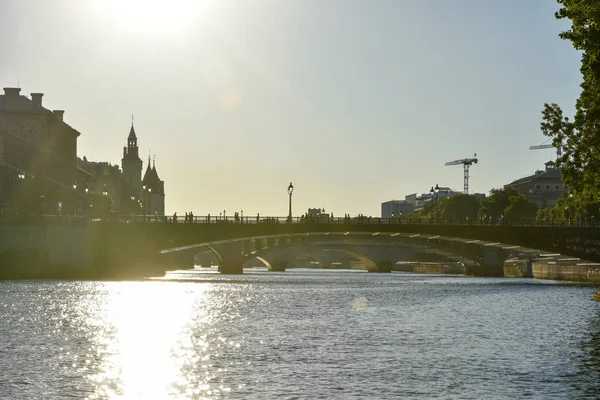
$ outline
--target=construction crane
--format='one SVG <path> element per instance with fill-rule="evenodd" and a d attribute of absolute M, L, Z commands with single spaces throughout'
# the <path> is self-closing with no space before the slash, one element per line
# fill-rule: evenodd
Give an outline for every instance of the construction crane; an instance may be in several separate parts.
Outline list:
<path fill-rule="evenodd" d="M 473 158 L 468 158 L 451 161 L 445 163 L 445 166 L 451 166 L 463 164 L 464 168 L 464 194 L 468 194 L 469 172 L 469 167 L 473 164 L 477 164 L 478 161 L 476 153 Z"/>
<path fill-rule="evenodd" d="M 545 149 L 554 148 L 554 146 L 553 144 L 549 144 L 545 142 L 546 143 L 544 143 L 540 145 L 531 146 L 530 145 L 529 150 L 534 150 Z M 558 158 L 562 155 L 562 146 L 560 146 L 556 148 L 557 159 Z"/>

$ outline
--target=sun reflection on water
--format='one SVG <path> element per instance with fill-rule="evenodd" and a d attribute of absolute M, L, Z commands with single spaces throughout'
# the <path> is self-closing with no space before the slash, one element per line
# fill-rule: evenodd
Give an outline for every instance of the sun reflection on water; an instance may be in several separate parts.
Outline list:
<path fill-rule="evenodd" d="M 196 285 L 191 289 L 185 285 L 171 285 L 140 283 L 123 283 L 107 297 L 103 310 L 106 325 L 97 331 L 96 340 L 99 355 L 102 359 L 100 372 L 89 378 L 96 384 L 97 392 L 89 398 L 146 399 L 187 398 L 197 396 L 207 385 L 197 382 L 189 382 L 184 372 L 186 363 L 201 362 L 198 349 L 207 348 L 208 344 L 200 337 L 193 337 L 191 326 L 201 323 L 208 323 L 203 307 L 195 307 L 199 302 L 205 304 L 206 297 L 210 290 L 210 285 Z"/>

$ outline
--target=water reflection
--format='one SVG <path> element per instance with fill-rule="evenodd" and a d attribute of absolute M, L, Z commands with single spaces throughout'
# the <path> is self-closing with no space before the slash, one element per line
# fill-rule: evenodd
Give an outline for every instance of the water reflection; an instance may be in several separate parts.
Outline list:
<path fill-rule="evenodd" d="M 206 275 L 184 277 L 185 282 L 0 282 L 0 399 L 68 398 L 195 399 L 225 397 L 248 398 L 426 398 L 441 397 L 450 399 L 513 398 L 592 398 L 600 392 L 600 307 L 590 300 L 596 288 L 536 281 L 439 276 L 385 275 L 349 272 L 291 271 L 284 274 L 250 273 L 239 277 Z"/>
<path fill-rule="evenodd" d="M 580 369 L 577 374 L 577 378 L 585 378 L 583 379 L 574 379 L 576 389 L 580 390 L 587 396 L 600 396 L 600 311 L 598 311 L 596 316 L 591 321 L 588 327 L 582 332 L 581 353 L 579 361 Z"/>
<path fill-rule="evenodd" d="M 207 298 L 211 291 L 211 285 L 197 285 L 193 286 L 140 283 L 123 283 L 115 290 L 108 293 L 100 315 L 95 315 L 89 323 L 92 327 L 95 321 L 104 321 L 104 326 L 97 326 L 95 340 L 98 354 L 101 358 L 101 365 L 97 374 L 90 376 L 97 388 L 92 398 L 162 399 L 171 397 L 176 398 L 183 392 L 191 396 L 199 394 L 201 390 L 210 388 L 203 382 L 198 382 L 197 377 L 193 377 L 193 382 L 183 372 L 187 363 L 199 363 L 202 357 L 197 351 L 207 350 L 208 344 L 201 338 L 193 336 L 192 329 L 198 329 L 198 324 L 210 324 L 204 305 L 208 303 Z"/>

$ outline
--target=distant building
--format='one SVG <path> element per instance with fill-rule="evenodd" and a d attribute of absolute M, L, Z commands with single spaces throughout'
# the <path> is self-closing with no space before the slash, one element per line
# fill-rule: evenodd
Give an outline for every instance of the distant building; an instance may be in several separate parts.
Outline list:
<path fill-rule="evenodd" d="M 414 211 L 416 204 L 417 195 L 415 194 L 405 196 L 405 200 L 393 200 L 381 203 L 381 218 L 393 218 L 397 217 L 401 215 L 406 215 Z"/>
<path fill-rule="evenodd" d="M 142 187 L 145 194 L 145 199 L 144 201 L 147 205 L 147 213 L 150 215 L 157 215 L 161 216 L 164 215 L 165 205 L 165 199 L 164 182 L 159 178 L 154 161 L 151 169 L 150 167 L 150 157 L 148 160 L 148 165 L 142 180 Z"/>
<path fill-rule="evenodd" d="M 149 157 L 146 171 L 142 180 L 142 161 L 139 157 L 139 150 L 136 133 L 132 123 L 127 140 L 127 146 L 123 148 L 122 170 L 116 165 L 112 165 L 107 162 L 90 162 L 85 158 L 79 162 L 81 167 L 91 175 L 89 186 L 90 191 L 108 195 L 112 200 L 118 215 L 149 215 L 164 216 L 165 208 L 165 202 L 164 181 L 160 180 L 154 163 L 151 168 Z"/>
<path fill-rule="evenodd" d="M 563 183 L 560 169 L 556 168 L 556 164 L 552 161 L 545 162 L 545 171 L 538 170 L 533 174 L 506 184 L 504 188 L 511 187 L 524 194 L 532 203 L 536 204 L 538 208 L 543 208 L 552 207 L 557 203 L 559 199 L 563 198 L 568 189 Z"/>
<path fill-rule="evenodd" d="M 4 94 L 0 96 L 0 212 L 4 214 L 16 213 L 55 214 L 79 214 L 85 199 L 84 190 L 90 175 L 77 166 L 77 140 L 80 133 L 65 122 L 63 110 L 50 111 L 42 106 L 43 93 L 31 93 L 31 99 L 20 94 L 21 88 L 4 88 Z"/>

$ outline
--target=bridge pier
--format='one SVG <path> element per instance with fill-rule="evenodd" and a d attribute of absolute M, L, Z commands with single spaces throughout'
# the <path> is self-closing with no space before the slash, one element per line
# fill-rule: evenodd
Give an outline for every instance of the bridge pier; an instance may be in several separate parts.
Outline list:
<path fill-rule="evenodd" d="M 383 273 L 391 273 L 393 264 L 391 261 L 387 260 L 381 260 L 375 262 L 376 266 L 376 269 L 372 270 L 368 270 L 368 272 Z"/>
<path fill-rule="evenodd" d="M 219 272 L 223 274 L 243 274 L 244 254 L 243 255 L 244 248 L 244 242 L 231 242 L 229 243 L 224 243 L 219 245 Z"/>

